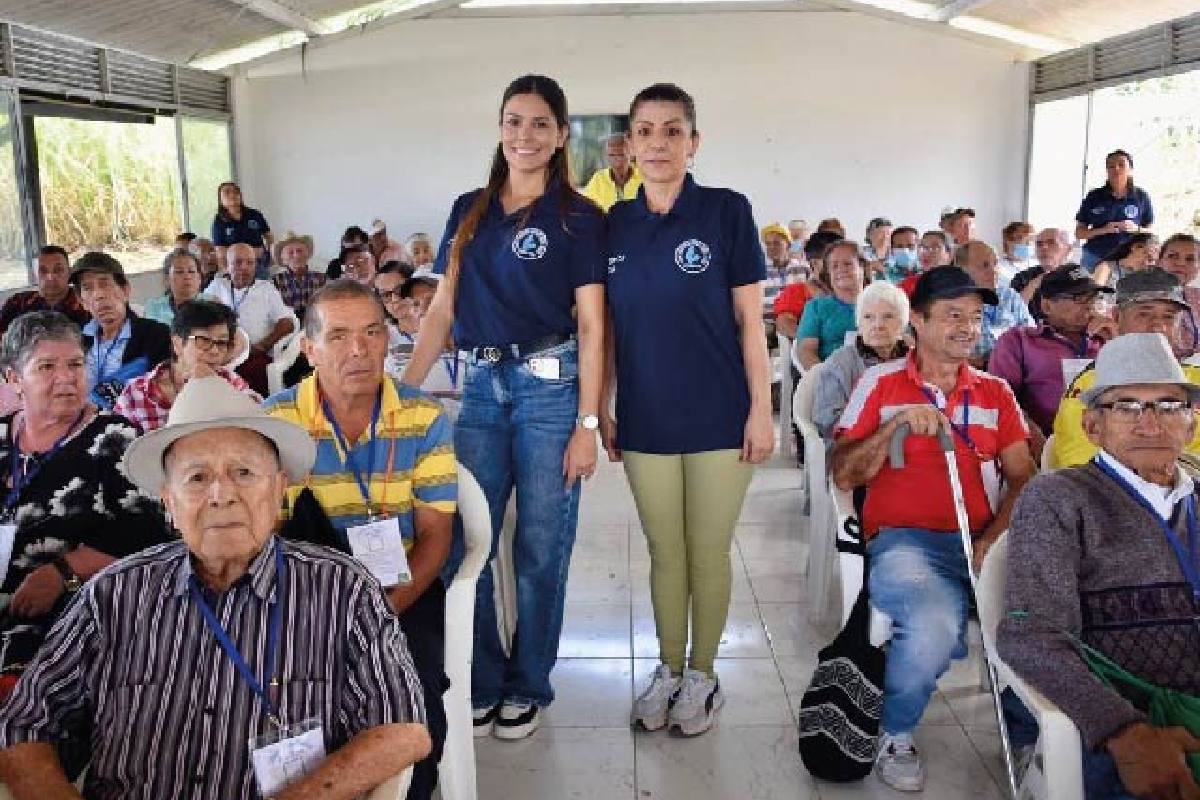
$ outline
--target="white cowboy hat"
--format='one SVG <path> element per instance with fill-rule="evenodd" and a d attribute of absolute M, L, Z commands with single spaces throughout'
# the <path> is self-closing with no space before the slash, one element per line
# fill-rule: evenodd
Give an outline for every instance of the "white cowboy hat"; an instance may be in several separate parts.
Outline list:
<path fill-rule="evenodd" d="M 270 416 L 250 397 L 219 376 L 190 379 L 176 398 L 164 427 L 140 437 L 129 446 L 123 457 L 123 466 L 130 480 L 147 495 L 158 496 L 165 481 L 164 457 L 170 446 L 183 437 L 205 430 L 228 428 L 242 428 L 255 431 L 273 442 L 278 452 L 282 468 L 294 482 L 302 481 L 310 471 L 315 459 L 316 444 L 304 429 L 292 423 Z"/>

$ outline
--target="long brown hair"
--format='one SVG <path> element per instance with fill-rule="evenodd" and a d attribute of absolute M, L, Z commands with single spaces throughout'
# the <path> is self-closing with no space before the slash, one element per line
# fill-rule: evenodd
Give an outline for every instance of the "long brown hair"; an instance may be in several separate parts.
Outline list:
<path fill-rule="evenodd" d="M 568 148 L 570 125 L 565 94 L 557 82 L 546 76 L 530 74 L 519 77 L 509 84 L 503 95 L 499 113 L 502 119 L 504 107 L 516 95 L 535 94 L 547 103 L 560 129 L 565 129 L 568 134 L 563 146 L 556 149 L 549 162 L 546 186 L 547 191 L 556 186 L 562 190 L 563 212 L 572 198 L 578 196 L 571 183 Z M 509 167 L 503 151 L 503 143 L 498 143 L 493 156 L 486 186 L 475 198 L 458 224 L 449 253 L 445 277 L 449 289 L 456 294 L 463 250 L 473 238 L 484 215 L 493 199 L 497 197 L 509 177 Z M 522 227 L 532 209 L 531 204 L 517 227 Z"/>

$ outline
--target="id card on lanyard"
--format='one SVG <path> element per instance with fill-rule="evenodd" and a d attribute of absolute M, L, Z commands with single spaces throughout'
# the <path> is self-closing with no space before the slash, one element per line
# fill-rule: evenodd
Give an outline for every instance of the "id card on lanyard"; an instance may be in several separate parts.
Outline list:
<path fill-rule="evenodd" d="M 267 734 L 250 737 L 248 745 L 259 793 L 268 798 L 313 770 L 325 757 L 323 729 L 319 719 L 311 718 L 291 726 L 283 716 L 268 689 L 277 689 L 279 685 L 276 669 L 282 620 L 282 599 L 285 588 L 285 565 L 280 543 L 276 540 L 274 555 L 275 578 L 274 597 L 268 610 L 267 638 L 264 674 L 260 677 L 255 674 L 205 598 L 195 573 L 189 578 L 189 593 L 204 622 L 241 678 L 258 698 L 268 715 L 272 728 Z"/>
<path fill-rule="evenodd" d="M 358 560 L 386 587 L 410 583 L 412 579 L 398 518 L 384 514 L 377 517 L 370 496 L 370 479 L 374 470 L 378 423 L 381 411 L 382 389 L 377 395 L 369 427 L 370 435 L 365 473 L 360 467 L 327 402 L 322 398 L 323 411 L 332 429 L 334 436 L 344 455 L 344 466 L 354 476 L 365 505 L 368 520 L 365 524 L 348 527 L 346 531 L 347 541 L 353 556 Z M 389 454 L 389 476 L 391 469 L 391 459 L 393 454 Z"/>

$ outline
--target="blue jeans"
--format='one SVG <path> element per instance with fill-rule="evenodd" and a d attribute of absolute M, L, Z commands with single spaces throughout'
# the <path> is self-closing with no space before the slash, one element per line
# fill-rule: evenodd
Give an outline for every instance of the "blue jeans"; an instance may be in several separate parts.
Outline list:
<path fill-rule="evenodd" d="M 958 534 L 909 528 L 883 528 L 868 544 L 868 588 L 872 604 L 892 619 L 892 636 L 887 654 L 881 727 L 888 734 L 910 733 L 916 728 L 936 688 L 937 681 L 960 650 L 970 594 L 968 567 Z"/>
<path fill-rule="evenodd" d="M 461 409 L 454 435 L 457 459 L 476 477 L 489 503 L 493 532 L 490 559 L 479 577 L 475 607 L 472 701 L 475 708 L 490 708 L 502 702 L 547 706 L 554 698 L 549 676 L 556 660 L 562 624 L 567 575 L 576 532 L 580 484 L 564 489 L 563 464 L 564 452 L 576 426 L 578 398 L 578 347 L 573 341 L 538 353 L 539 358 L 559 358 L 559 379 L 536 377 L 525 360 L 468 363 Z M 517 518 L 513 547 L 517 624 L 510 655 L 506 656 L 498 633 L 491 562 L 495 557 L 506 507 L 515 486 Z M 457 548 L 450 561 L 460 561 L 461 537 L 456 536 Z"/>

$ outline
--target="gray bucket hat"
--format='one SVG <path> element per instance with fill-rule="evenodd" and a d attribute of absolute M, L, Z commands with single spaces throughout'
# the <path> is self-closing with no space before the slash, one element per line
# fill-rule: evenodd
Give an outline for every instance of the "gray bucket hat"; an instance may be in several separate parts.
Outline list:
<path fill-rule="evenodd" d="M 1178 278 L 1162 269 L 1155 268 L 1133 272 L 1120 279 L 1116 285 L 1116 302 L 1118 306 L 1136 302 L 1157 301 L 1169 302 L 1184 310 L 1190 309 Z"/>
<path fill-rule="evenodd" d="M 1129 333 L 1117 337 L 1104 345 L 1095 361 L 1095 383 L 1080 394 L 1080 400 L 1089 408 L 1107 391 L 1121 386 L 1153 384 L 1182 386 L 1188 393 L 1190 401 L 1195 402 L 1200 396 L 1200 387 L 1189 382 L 1165 337 L 1158 333 Z"/>

